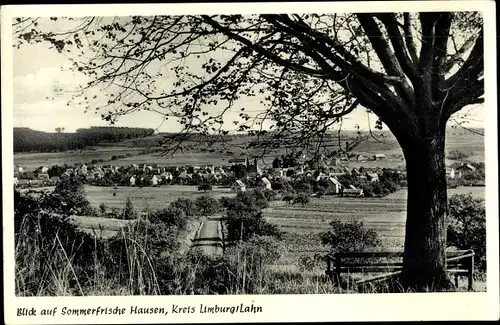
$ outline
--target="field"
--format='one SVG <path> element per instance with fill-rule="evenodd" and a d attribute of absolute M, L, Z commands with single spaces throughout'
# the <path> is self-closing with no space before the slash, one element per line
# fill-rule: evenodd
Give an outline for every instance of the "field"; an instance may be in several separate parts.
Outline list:
<path fill-rule="evenodd" d="M 79 227 L 86 232 L 97 235 L 99 237 L 106 238 L 111 237 L 115 235 L 125 226 L 131 221 L 111 218 L 105 218 L 85 216 L 73 216 L 72 218 Z"/>
<path fill-rule="evenodd" d="M 197 191 L 197 187 L 193 186 L 173 185 L 157 187 L 146 187 L 142 188 L 134 187 L 118 187 L 114 190 L 113 187 L 106 187 L 90 186 L 86 185 L 85 189 L 88 199 L 92 206 L 97 208 L 102 202 L 109 208 L 114 207 L 123 208 L 128 197 L 137 210 L 145 210 L 149 209 L 154 210 L 165 208 L 170 203 L 180 198 L 187 198 L 194 199 L 205 194 L 215 198 L 219 198 L 223 196 L 234 196 L 235 194 L 231 192 L 229 188 L 219 188 L 215 187 L 213 191 L 205 193 Z M 116 196 L 112 195 L 116 192 Z"/>
<path fill-rule="evenodd" d="M 319 233 L 329 230 L 329 222 L 336 217 L 343 221 L 362 221 L 366 227 L 374 230 L 378 233 L 381 240 L 381 249 L 390 251 L 395 250 L 402 250 L 404 242 L 406 210 L 406 190 L 402 190 L 382 198 L 350 198 L 328 197 L 313 200 L 306 207 L 296 206 L 290 206 L 283 202 L 274 202 L 271 208 L 266 209 L 265 216 L 268 221 L 277 225 L 286 233 L 284 238 L 285 252 L 277 267 L 289 269 L 297 268 L 299 264 L 299 258 L 303 255 L 311 255 L 318 252 L 325 252 L 326 248 L 320 244 Z M 484 198 L 485 192 L 485 187 L 461 187 L 454 189 L 449 189 L 449 195 L 465 193 L 470 193 L 474 196 Z"/>
<path fill-rule="evenodd" d="M 128 153 L 135 155 L 139 154 L 145 149 L 141 148 L 106 147 L 82 150 L 76 150 L 64 152 L 44 153 L 14 153 L 14 165 L 21 165 L 29 170 L 33 170 L 41 166 L 62 165 L 66 163 L 70 165 L 77 163 L 82 163 L 97 159 L 109 160 L 114 155 L 124 155 Z"/>

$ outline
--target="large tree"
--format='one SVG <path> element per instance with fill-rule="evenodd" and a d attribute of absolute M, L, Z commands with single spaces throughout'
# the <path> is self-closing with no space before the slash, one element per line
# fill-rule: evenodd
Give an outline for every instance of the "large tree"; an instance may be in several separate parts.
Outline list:
<path fill-rule="evenodd" d="M 228 133 L 227 116 L 231 117 L 238 130 L 251 132 L 254 140 L 249 144 L 267 148 L 286 147 L 321 148 L 332 127 L 360 105 L 378 117 L 377 126 L 386 125 L 398 140 L 406 160 L 408 183 L 408 203 L 402 280 L 404 285 L 419 290 L 430 287 L 436 290 L 450 286 L 445 259 L 446 237 L 447 191 L 445 173 L 445 139 L 446 125 L 451 116 L 467 105 L 482 103 L 484 90 L 483 25 L 480 12 L 423 12 L 416 13 L 303 14 L 227 15 L 65 18 L 65 32 L 55 32 L 53 26 L 60 23 L 62 18 L 40 19 L 18 19 L 13 22 L 18 43 L 48 42 L 61 53 L 68 53 L 73 60 L 75 69 L 87 75 L 89 80 L 77 98 L 87 109 L 97 108 L 109 122 L 122 115 L 141 110 L 156 111 L 165 119 L 176 118 L 183 127 L 182 131 L 165 139 L 166 148 L 176 148 L 188 133 L 199 132 L 220 140 Z M 238 105 L 251 97 L 258 98 L 265 109 L 256 112 Z"/>

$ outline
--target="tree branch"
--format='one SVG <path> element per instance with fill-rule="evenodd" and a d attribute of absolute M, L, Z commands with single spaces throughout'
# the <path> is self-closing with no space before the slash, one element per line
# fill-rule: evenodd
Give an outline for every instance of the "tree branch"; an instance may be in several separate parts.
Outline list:
<path fill-rule="evenodd" d="M 412 29 L 410 15 L 409 13 L 405 13 L 403 14 L 404 18 L 404 21 L 405 39 L 408 51 L 412 61 L 414 64 L 418 64 L 419 59 L 418 59 L 416 46 L 414 42 Z"/>
<path fill-rule="evenodd" d="M 395 14 L 390 13 L 388 14 L 378 14 L 377 16 L 382 22 L 387 30 L 392 45 L 394 49 L 394 52 L 403 71 L 408 77 L 413 84 L 416 84 L 417 75 L 416 64 L 413 63 L 411 58 L 407 54 L 408 52 L 405 46 L 404 42 L 404 38 L 399 29 Z"/>

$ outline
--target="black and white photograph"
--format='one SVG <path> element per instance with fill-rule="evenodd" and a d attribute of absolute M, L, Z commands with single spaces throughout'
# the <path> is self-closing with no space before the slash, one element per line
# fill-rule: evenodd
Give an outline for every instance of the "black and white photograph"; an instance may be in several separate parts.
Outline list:
<path fill-rule="evenodd" d="M 191 314 L 186 321 L 204 322 L 203 316 L 226 321 L 236 314 L 247 321 L 294 320 L 270 311 L 284 299 L 300 299 L 302 306 L 325 299 L 349 299 L 352 320 L 368 302 L 353 303 L 358 299 L 391 299 L 402 304 L 406 297 L 457 299 L 462 304 L 489 299 L 475 317 L 498 319 L 498 167 L 497 154 L 494 3 L 489 1 L 445 1 L 439 6 L 417 1 L 407 4 L 386 2 L 344 5 L 324 2 L 325 8 L 296 3 L 241 4 L 228 7 L 223 4 L 149 5 L 100 5 L 52 6 L 2 8 L 2 93 L 2 107 L 4 233 L 4 268 L 4 295 L 12 297 L 11 321 L 17 323 L 85 322 L 98 323 L 131 321 L 183 321 L 177 314 Z M 53 302 L 37 308 L 34 298 Z M 282 305 L 279 310 L 299 315 L 293 308 Z M 324 319 L 336 320 L 326 309 Z M 460 319 L 466 311 L 456 307 Z"/>

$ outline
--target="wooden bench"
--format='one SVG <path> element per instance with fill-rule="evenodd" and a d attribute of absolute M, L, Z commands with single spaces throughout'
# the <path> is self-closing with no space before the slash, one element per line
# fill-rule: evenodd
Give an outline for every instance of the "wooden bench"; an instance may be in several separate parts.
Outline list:
<path fill-rule="evenodd" d="M 336 282 L 340 280 L 341 274 L 354 273 L 386 273 L 384 274 L 357 281 L 356 284 L 383 281 L 400 274 L 402 271 L 403 265 L 402 261 L 403 257 L 403 252 L 345 252 L 341 253 L 330 254 L 326 256 L 327 268 L 326 275 Z M 468 290 L 472 290 L 473 283 L 474 261 L 474 252 L 471 250 L 461 250 L 457 251 L 447 251 L 447 264 L 448 272 L 454 275 L 455 279 L 455 286 L 458 287 L 458 276 L 468 276 Z"/>

